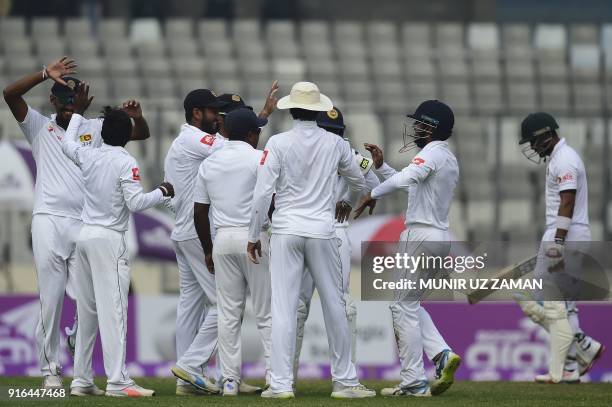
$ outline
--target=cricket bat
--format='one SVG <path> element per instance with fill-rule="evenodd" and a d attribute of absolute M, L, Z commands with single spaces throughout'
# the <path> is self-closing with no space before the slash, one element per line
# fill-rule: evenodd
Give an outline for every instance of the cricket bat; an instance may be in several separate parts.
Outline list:
<path fill-rule="evenodd" d="M 535 269 L 537 258 L 537 254 L 520 261 L 512 265 L 506 267 L 502 269 L 494 275 L 487 278 L 494 279 L 517 279 L 522 277 Z M 467 295 L 470 304 L 475 304 L 494 293 L 497 290 L 491 289 L 480 289 L 473 291 Z"/>

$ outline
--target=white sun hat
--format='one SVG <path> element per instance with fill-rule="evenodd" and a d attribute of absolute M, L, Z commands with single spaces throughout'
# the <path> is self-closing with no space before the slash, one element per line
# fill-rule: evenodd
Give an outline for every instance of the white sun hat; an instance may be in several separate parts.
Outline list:
<path fill-rule="evenodd" d="M 289 95 L 282 98 L 278 101 L 277 106 L 278 109 L 283 109 L 298 108 L 313 111 L 328 111 L 333 108 L 333 104 L 330 98 L 320 93 L 319 89 L 316 84 L 309 82 L 296 82 L 293 86 Z"/>

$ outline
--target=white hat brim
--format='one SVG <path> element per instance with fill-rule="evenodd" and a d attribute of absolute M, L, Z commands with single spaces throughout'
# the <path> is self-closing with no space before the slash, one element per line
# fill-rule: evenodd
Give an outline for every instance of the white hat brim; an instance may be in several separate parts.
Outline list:
<path fill-rule="evenodd" d="M 330 98 L 323 94 L 320 94 L 320 99 L 319 103 L 314 104 L 310 104 L 296 103 L 290 100 L 290 94 L 282 98 L 277 102 L 277 109 L 281 110 L 294 108 L 298 108 L 313 111 L 328 111 L 333 108 L 333 104 Z"/>

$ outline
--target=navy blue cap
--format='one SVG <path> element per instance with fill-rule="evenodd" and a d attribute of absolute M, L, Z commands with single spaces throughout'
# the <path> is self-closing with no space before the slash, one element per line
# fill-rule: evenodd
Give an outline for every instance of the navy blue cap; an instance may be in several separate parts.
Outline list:
<path fill-rule="evenodd" d="M 251 110 L 247 108 L 239 108 L 228 113 L 225 118 L 225 127 L 229 135 L 230 139 L 237 137 L 245 137 L 249 132 L 257 130 L 267 124 L 267 119 L 260 118 Z"/>
<path fill-rule="evenodd" d="M 76 92 L 77 86 L 82 82 L 78 79 L 73 77 L 66 76 L 61 78 L 66 82 L 66 85 L 63 85 L 57 82 L 54 83 L 51 89 L 51 94 L 55 96 L 62 97 L 74 97 Z"/>
<path fill-rule="evenodd" d="M 319 127 L 328 128 L 338 129 L 345 130 L 345 125 L 343 120 L 343 116 L 340 110 L 334 107 L 328 111 L 321 112 L 317 115 L 316 122 Z"/>
<path fill-rule="evenodd" d="M 555 130 L 560 127 L 552 115 L 544 112 L 530 113 L 521 123 L 521 138 L 518 144 L 523 144 L 528 142 L 539 133 L 543 133 Z"/>
<path fill-rule="evenodd" d="M 236 94 L 223 94 L 218 96 L 217 100 L 213 106 L 218 108 L 220 114 L 226 114 L 234 110 L 241 108 L 245 108 L 253 110 L 252 106 L 247 106 L 244 101 L 242 97 Z"/>
<path fill-rule="evenodd" d="M 444 103 L 437 100 L 427 100 L 419 105 L 413 114 L 409 114 L 406 116 L 430 125 L 435 128 L 434 134 L 443 136 L 451 134 L 454 124 L 454 114 L 450 107 Z"/>
<path fill-rule="evenodd" d="M 217 95 L 212 91 L 208 89 L 197 89 L 188 93 L 184 100 L 184 107 L 185 111 L 190 111 L 195 108 L 214 108 L 217 101 Z"/>

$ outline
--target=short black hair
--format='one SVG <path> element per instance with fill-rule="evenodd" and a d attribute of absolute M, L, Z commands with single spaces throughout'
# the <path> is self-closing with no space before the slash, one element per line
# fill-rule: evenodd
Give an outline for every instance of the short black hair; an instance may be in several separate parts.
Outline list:
<path fill-rule="evenodd" d="M 313 111 L 304 109 L 296 108 L 291 108 L 290 113 L 293 118 L 293 119 L 307 121 L 315 121 L 319 113 L 318 111 Z"/>
<path fill-rule="evenodd" d="M 113 108 L 109 106 L 106 106 L 103 111 L 103 117 L 104 119 L 101 132 L 102 138 L 105 144 L 113 146 L 119 146 L 123 147 L 130 141 L 133 127 L 132 122 L 128 114 L 124 111 L 118 108 Z"/>

